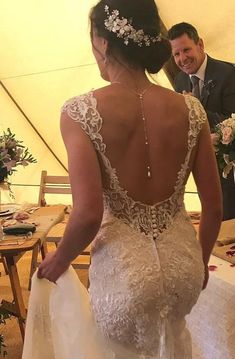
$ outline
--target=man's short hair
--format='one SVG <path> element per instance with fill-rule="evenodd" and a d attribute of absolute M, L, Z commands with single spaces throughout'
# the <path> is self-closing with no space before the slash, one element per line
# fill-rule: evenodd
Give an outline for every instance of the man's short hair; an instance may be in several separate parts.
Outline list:
<path fill-rule="evenodd" d="M 169 40 L 173 40 L 185 34 L 187 34 L 189 38 L 193 40 L 196 43 L 198 43 L 199 39 L 199 37 L 198 33 L 196 29 L 193 25 L 190 24 L 185 22 L 181 22 L 171 27 L 169 31 L 168 32 L 168 36 Z"/>

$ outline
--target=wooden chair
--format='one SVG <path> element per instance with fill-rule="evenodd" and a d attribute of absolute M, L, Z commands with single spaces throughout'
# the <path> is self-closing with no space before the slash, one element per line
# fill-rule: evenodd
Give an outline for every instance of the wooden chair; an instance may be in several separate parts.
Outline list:
<path fill-rule="evenodd" d="M 47 175 L 47 171 L 42 171 L 41 176 L 40 188 L 39 193 L 38 206 L 47 206 L 45 195 L 50 194 L 71 194 L 71 189 L 69 180 L 69 176 L 51 176 Z M 47 243 L 53 243 L 57 246 L 59 242 L 63 236 L 65 228 L 66 227 L 69 215 L 65 213 L 65 219 L 61 222 L 55 225 L 49 232 L 46 239 L 45 248 L 45 253 L 47 250 Z M 88 246 L 81 254 L 71 265 L 76 269 L 88 269 L 90 264 L 90 246 Z M 32 258 L 30 277 L 29 290 L 31 286 L 31 278 L 37 266 L 37 261 L 38 253 L 33 253 Z"/>
<path fill-rule="evenodd" d="M 44 207 L 47 203 L 46 204 L 45 194 L 71 194 L 71 189 L 70 185 L 69 178 L 68 176 L 49 176 L 47 175 L 47 171 L 42 171 L 41 176 L 40 188 L 39 193 L 38 205 Z"/>
<path fill-rule="evenodd" d="M 1 254 L 0 257 L 0 263 L 2 263 L 4 268 L 5 274 L 8 275 L 8 271 L 5 259 Z M 1 271 L 0 273 L 1 275 Z"/>

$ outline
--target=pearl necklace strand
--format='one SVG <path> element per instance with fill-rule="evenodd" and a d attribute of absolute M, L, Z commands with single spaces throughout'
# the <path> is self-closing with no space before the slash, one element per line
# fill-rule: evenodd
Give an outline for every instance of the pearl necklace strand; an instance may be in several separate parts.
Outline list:
<path fill-rule="evenodd" d="M 113 82 L 110 84 L 117 84 L 121 85 L 139 97 L 140 101 L 141 109 L 141 117 L 143 122 L 144 132 L 145 145 L 146 157 L 146 166 L 147 178 L 150 179 L 152 178 L 152 171 L 150 157 L 149 142 L 148 137 L 147 126 L 147 122 L 145 116 L 143 99 L 144 95 L 149 89 L 149 88 L 153 86 L 152 82 L 146 89 L 145 89 L 140 93 L 139 93 L 134 90 L 127 87 L 127 86 L 120 82 Z"/>

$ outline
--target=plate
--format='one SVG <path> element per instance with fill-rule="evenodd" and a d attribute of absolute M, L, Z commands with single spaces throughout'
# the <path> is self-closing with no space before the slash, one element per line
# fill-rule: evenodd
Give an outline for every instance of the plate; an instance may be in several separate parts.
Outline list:
<path fill-rule="evenodd" d="M 10 205 L 5 204 L 2 204 L 0 207 L 0 217 L 7 216 L 14 214 L 16 211 L 20 209 L 20 205 L 12 204 L 14 205 L 8 204 Z"/>

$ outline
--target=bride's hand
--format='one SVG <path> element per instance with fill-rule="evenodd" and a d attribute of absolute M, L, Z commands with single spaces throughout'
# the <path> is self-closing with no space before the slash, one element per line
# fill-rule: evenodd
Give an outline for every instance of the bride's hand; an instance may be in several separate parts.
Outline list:
<path fill-rule="evenodd" d="M 40 265 L 37 273 L 37 277 L 40 279 L 45 278 L 49 280 L 50 281 L 55 283 L 60 276 L 67 270 L 70 264 L 70 263 L 62 261 L 63 260 L 58 259 L 56 252 L 51 252 L 47 254 L 45 259 L 44 259 Z"/>

